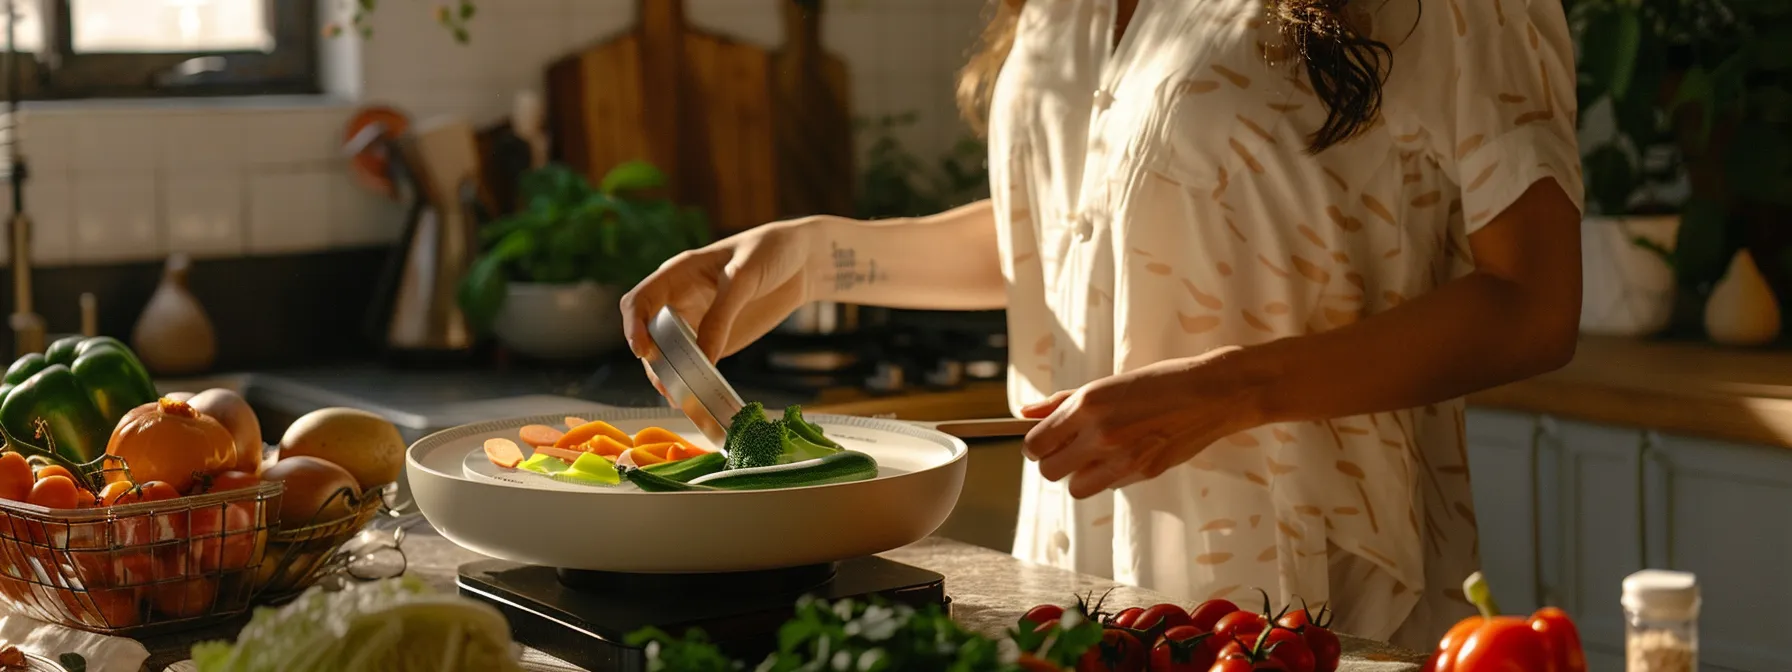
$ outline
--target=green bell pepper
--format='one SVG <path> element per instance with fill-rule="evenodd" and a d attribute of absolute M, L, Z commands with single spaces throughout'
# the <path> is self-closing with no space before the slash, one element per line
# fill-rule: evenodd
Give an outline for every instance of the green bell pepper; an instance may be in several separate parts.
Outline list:
<path fill-rule="evenodd" d="M 62 338 L 51 344 L 44 354 L 32 353 L 18 358 L 0 378 L 0 428 L 9 442 L 33 447 L 41 451 L 52 444 L 57 455 L 78 464 L 90 462 L 103 454 L 113 429 L 126 412 L 160 397 L 145 367 L 127 346 L 111 337 L 77 337 Z M 40 419 L 49 437 L 38 436 Z"/>

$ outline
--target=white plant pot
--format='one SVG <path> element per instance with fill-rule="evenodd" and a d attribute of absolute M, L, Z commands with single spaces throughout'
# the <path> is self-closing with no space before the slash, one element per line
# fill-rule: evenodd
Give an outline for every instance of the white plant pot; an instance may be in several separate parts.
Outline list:
<path fill-rule="evenodd" d="M 1634 217 L 1590 217 L 1583 220 L 1581 232 L 1583 292 L 1579 331 L 1589 334 L 1639 337 L 1657 334 L 1668 326 L 1674 309 L 1676 286 L 1673 271 L 1658 254 L 1635 243 L 1636 238 L 1649 240 L 1665 249 L 1672 250 L 1680 220 L 1678 215 Z"/>
<path fill-rule="evenodd" d="M 546 360 L 582 359 L 600 355 L 625 347 L 625 342 L 619 304 L 624 289 L 587 282 L 572 284 L 546 284 L 510 282 L 502 305 L 495 319 L 493 330 L 500 342 L 516 353 L 532 358 Z"/>

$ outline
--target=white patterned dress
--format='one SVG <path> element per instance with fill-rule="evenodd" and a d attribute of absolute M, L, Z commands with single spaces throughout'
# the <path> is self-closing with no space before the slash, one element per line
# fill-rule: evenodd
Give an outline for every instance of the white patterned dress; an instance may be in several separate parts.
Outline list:
<path fill-rule="evenodd" d="M 1304 152 L 1307 136 L 1322 124 L 1326 111 L 1265 13 L 1265 0 L 1143 0 L 1119 43 L 1113 43 L 1115 0 L 1028 0 L 995 94 L 990 139 L 992 191 L 1010 292 L 1010 396 L 1014 409 L 1066 389 L 1163 360 L 1331 329 L 1396 306 L 1472 269 L 1466 239 L 1540 179 L 1553 178 L 1581 204 L 1571 39 L 1558 0 L 1359 0 L 1353 20 L 1394 49 L 1379 119 L 1365 135 L 1315 156 Z M 1260 587 L 1276 600 L 1332 601 L 1341 631 L 1425 649 L 1471 607 L 1461 597 L 1460 583 L 1479 563 L 1463 432 L 1463 403 L 1453 402 L 1328 421 L 1276 424 L 1229 437 L 1154 480 L 1079 501 L 1028 465 L 1014 553 L 1023 559 L 1099 575 L 1196 600 L 1223 596 L 1248 607 L 1261 606 Z"/>

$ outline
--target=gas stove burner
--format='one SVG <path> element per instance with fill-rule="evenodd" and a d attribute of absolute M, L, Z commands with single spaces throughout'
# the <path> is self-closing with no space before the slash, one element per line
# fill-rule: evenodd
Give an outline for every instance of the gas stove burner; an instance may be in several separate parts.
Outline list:
<path fill-rule="evenodd" d="M 698 627 L 731 657 L 756 661 L 775 649 L 777 629 L 794 614 L 795 600 L 805 594 L 832 601 L 876 597 L 917 607 L 929 604 L 951 607 L 941 574 L 875 556 L 867 556 L 830 564 L 749 572 L 702 574 L 639 574 L 567 570 L 495 560 L 462 564 L 457 579 L 459 594 L 496 606 L 509 621 L 514 638 L 520 643 L 594 672 L 646 670 L 644 651 L 626 644 L 627 635 L 650 626 L 677 635 Z"/>

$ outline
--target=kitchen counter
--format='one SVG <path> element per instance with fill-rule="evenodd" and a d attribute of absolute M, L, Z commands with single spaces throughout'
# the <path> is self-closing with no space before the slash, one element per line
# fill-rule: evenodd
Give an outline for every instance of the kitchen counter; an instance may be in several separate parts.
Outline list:
<path fill-rule="evenodd" d="M 1704 343 L 1587 336 L 1581 338 L 1575 359 L 1560 370 L 1470 396 L 1469 403 L 1474 407 L 1519 411 L 1595 423 L 1792 449 L 1792 351 L 1725 348 Z"/>
<path fill-rule="evenodd" d="M 1113 588 L 1108 604 L 1148 604 L 1177 601 L 1158 594 L 1059 569 L 1032 564 L 1000 552 L 940 538 L 932 538 L 882 554 L 886 558 L 938 572 L 946 577 L 946 590 L 953 600 L 954 618 L 976 632 L 988 636 L 1001 636 L 1026 609 L 1041 603 L 1069 604 L 1075 594 L 1100 593 Z M 439 590 L 452 592 L 458 565 L 483 558 L 444 539 L 426 524 L 412 526 L 404 544 L 410 573 L 421 578 Z M 1419 670 L 1424 657 L 1365 640 L 1343 637 L 1345 660 L 1339 672 L 1407 672 Z M 229 636 L 230 628 L 222 626 L 207 631 L 144 639 L 153 656 L 146 667 L 153 671 L 182 672 L 188 668 L 174 663 L 184 660 L 193 640 Z M 559 672 L 580 672 L 578 668 L 531 650 L 525 656 L 526 669 Z"/>

